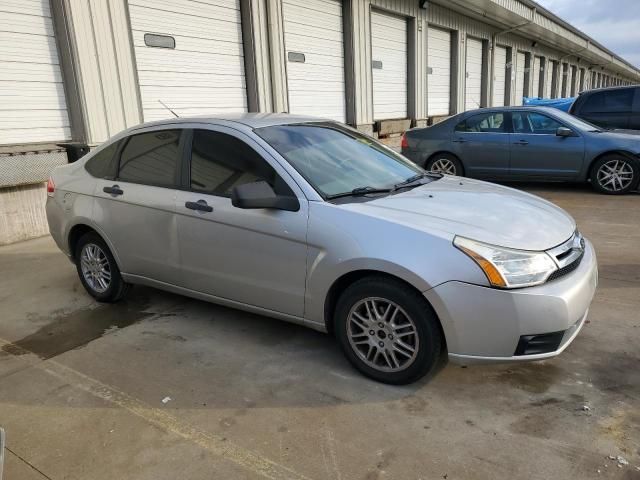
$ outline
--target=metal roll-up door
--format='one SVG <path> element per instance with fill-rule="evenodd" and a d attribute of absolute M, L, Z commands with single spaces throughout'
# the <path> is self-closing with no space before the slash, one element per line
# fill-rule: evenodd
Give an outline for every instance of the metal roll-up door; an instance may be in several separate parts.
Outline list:
<path fill-rule="evenodd" d="M 564 72 L 565 72 L 566 80 L 565 87 L 563 91 L 563 97 L 570 97 L 571 95 L 572 86 L 573 80 L 573 68 L 570 64 L 566 64 Z"/>
<path fill-rule="evenodd" d="M 546 85 L 545 90 L 545 94 L 547 98 L 556 98 L 556 94 L 553 90 L 553 85 L 554 75 L 556 75 L 557 61 L 548 61 L 545 77 Z"/>
<path fill-rule="evenodd" d="M 519 106 L 523 104 L 524 89 L 525 81 L 525 77 L 526 57 L 524 53 L 518 51 L 516 59 L 516 73 L 515 86 L 514 105 Z"/>
<path fill-rule="evenodd" d="M 507 48 L 500 46 L 496 46 L 494 50 L 494 63 L 493 98 L 493 106 L 505 106 L 506 84 L 507 60 Z"/>
<path fill-rule="evenodd" d="M 466 44 L 466 54 L 465 65 L 466 69 L 465 76 L 465 110 L 479 109 L 482 105 L 482 74 L 483 68 L 482 41 L 467 37 Z"/>
<path fill-rule="evenodd" d="M 428 116 L 449 115 L 451 103 L 451 32 L 430 26 L 428 28 L 428 52 L 427 103 Z"/>
<path fill-rule="evenodd" d="M 0 15 L 0 84 L 0 91 L 2 115 L 0 122 L 0 145 L 63 141 L 71 138 L 70 125 L 60 65 L 49 1 L 41 0 L 26 2 L 19 0 L 3 0 Z"/>
<path fill-rule="evenodd" d="M 373 110 L 374 120 L 401 118 L 407 118 L 407 23 L 404 18 L 384 13 L 373 11 L 371 16 L 372 64 L 373 90 Z"/>
<path fill-rule="evenodd" d="M 187 116 L 247 111 L 247 101 L 239 0 L 128 0 L 144 121 L 168 118 L 173 115 L 159 102 L 163 102 L 181 116 Z"/>
<path fill-rule="evenodd" d="M 284 37 L 287 57 L 286 62 L 289 112 L 323 117 L 345 122 L 346 116 L 342 6 L 340 2 L 335 0 L 283 0 Z"/>
<path fill-rule="evenodd" d="M 532 74 L 531 79 L 532 77 L 532 96 L 537 97 L 541 96 L 540 90 L 541 84 L 540 85 L 541 75 L 541 57 L 535 56 L 534 58 Z"/>

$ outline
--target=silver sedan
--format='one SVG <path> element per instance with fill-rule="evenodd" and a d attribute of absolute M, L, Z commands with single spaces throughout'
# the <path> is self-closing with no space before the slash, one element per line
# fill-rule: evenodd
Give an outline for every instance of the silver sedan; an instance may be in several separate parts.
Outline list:
<path fill-rule="evenodd" d="M 365 375 L 385 383 L 402 384 L 414 381 L 431 372 L 443 353 L 460 362 L 537 360 L 562 353 L 582 328 L 597 284 L 596 258 L 591 243 L 578 232 L 574 219 L 555 205 L 526 193 L 479 181 L 427 172 L 367 136 L 338 123 L 299 116 L 246 114 L 221 118 L 181 119 L 140 125 L 119 134 L 76 163 L 57 168 L 48 182 L 47 214 L 52 237 L 75 264 L 81 281 L 88 293 L 101 302 L 118 302 L 133 284 L 141 284 L 293 322 L 335 335 L 350 362 Z"/>

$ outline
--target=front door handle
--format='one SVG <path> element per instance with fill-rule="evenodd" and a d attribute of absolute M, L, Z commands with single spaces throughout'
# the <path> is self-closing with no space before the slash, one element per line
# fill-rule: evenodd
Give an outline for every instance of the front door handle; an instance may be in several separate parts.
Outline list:
<path fill-rule="evenodd" d="M 117 185 L 112 185 L 114 186 L 108 187 L 108 186 L 103 188 L 103 192 L 116 196 L 122 195 L 124 193 L 122 189 Z"/>
<path fill-rule="evenodd" d="M 185 202 L 185 207 L 192 210 L 207 212 L 211 212 L 213 211 L 213 207 L 208 205 L 206 201 L 202 200 L 199 200 L 196 202 L 189 201 Z"/>
<path fill-rule="evenodd" d="M 528 145 L 529 143 L 528 141 L 524 140 L 520 140 L 516 142 L 514 142 L 514 145 Z"/>
<path fill-rule="evenodd" d="M 467 141 L 467 140 L 460 138 L 453 140 L 454 143 L 466 143 Z"/>

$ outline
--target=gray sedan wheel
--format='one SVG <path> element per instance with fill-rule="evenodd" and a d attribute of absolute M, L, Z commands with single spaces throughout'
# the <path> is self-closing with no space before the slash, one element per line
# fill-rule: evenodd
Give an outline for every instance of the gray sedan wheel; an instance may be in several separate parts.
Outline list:
<path fill-rule="evenodd" d="M 335 332 L 345 355 L 352 364 L 365 375 L 378 381 L 391 384 L 405 384 L 413 382 L 433 371 L 439 361 L 443 342 L 438 320 L 431 307 L 423 296 L 413 288 L 391 277 L 381 276 L 370 276 L 357 281 L 348 287 L 339 298 L 336 308 L 334 320 Z"/>
<path fill-rule="evenodd" d="M 639 171 L 637 162 L 621 155 L 608 155 L 598 160 L 593 166 L 591 177 L 592 182 L 595 188 L 602 193 L 611 194 L 623 194 L 632 190 L 638 185 L 639 177 Z"/>
<path fill-rule="evenodd" d="M 427 163 L 425 166 L 426 170 L 447 175 L 460 176 L 464 175 L 462 164 L 455 156 L 445 153 L 434 155 Z"/>

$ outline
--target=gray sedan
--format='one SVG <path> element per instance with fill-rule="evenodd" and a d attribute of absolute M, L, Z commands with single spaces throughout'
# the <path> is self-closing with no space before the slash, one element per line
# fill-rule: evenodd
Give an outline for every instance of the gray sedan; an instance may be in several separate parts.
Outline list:
<path fill-rule="evenodd" d="M 347 358 L 363 373 L 380 381 L 398 384 L 414 381 L 433 370 L 442 352 L 458 362 L 535 360 L 556 356 L 570 344 L 584 324 L 597 282 L 596 257 L 591 243 L 578 232 L 574 221 L 565 211 L 535 196 L 489 183 L 430 173 L 389 149 L 345 125 L 311 118 L 283 115 L 241 115 L 223 118 L 177 119 L 138 126 L 121 133 L 76 163 L 57 168 L 48 183 L 47 215 L 52 236 L 61 250 L 75 263 L 80 280 L 88 293 L 101 302 L 118 302 L 133 284 L 145 285 L 301 324 L 336 336 Z"/>
<path fill-rule="evenodd" d="M 640 177 L 640 137 L 627 133 L 604 130 L 559 110 L 543 107 L 502 107 L 463 112 L 429 128 L 418 128 L 408 131 L 403 138 L 401 153 L 428 170 L 454 175 L 496 180 L 534 180 L 583 182 L 590 180 L 595 189 L 605 194 L 622 194 L 637 188 Z"/>

